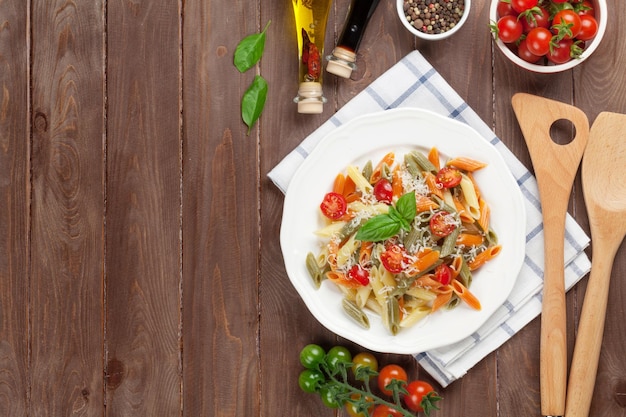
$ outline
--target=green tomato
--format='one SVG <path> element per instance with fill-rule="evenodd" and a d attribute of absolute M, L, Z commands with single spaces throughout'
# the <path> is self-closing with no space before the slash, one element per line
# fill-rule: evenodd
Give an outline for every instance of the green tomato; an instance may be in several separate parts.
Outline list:
<path fill-rule="evenodd" d="M 336 390 L 331 389 L 327 386 L 325 386 L 320 389 L 320 396 L 322 401 L 326 407 L 336 409 L 341 407 L 341 404 L 337 400 L 335 394 Z"/>
<path fill-rule="evenodd" d="M 299 385 L 302 390 L 307 393 L 312 393 L 316 392 L 320 390 L 321 386 L 325 381 L 325 378 L 323 373 L 317 370 L 311 369 L 306 369 L 300 373 L 298 381 Z"/>
<path fill-rule="evenodd" d="M 338 370 L 341 365 L 346 366 L 352 362 L 352 356 L 348 349 L 342 346 L 335 346 L 330 349 L 326 355 L 326 362 L 330 370 L 334 372 Z"/>
<path fill-rule="evenodd" d="M 352 367 L 352 371 L 357 380 L 365 380 L 366 375 L 375 376 L 378 370 L 378 362 L 376 358 L 373 354 L 366 352 L 361 352 L 354 356 L 352 360 L 353 364 Z"/>
<path fill-rule="evenodd" d="M 300 355 L 300 361 L 303 366 L 308 369 L 317 369 L 319 364 L 323 362 L 326 354 L 323 348 L 318 345 L 314 344 L 308 344 L 301 350 Z"/>

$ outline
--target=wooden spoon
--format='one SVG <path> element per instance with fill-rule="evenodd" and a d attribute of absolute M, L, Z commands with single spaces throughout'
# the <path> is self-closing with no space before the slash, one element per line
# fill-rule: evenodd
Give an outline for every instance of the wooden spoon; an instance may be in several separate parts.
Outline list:
<path fill-rule="evenodd" d="M 541 411 L 544 416 L 563 416 L 565 411 L 565 402 L 567 375 L 566 318 L 564 279 L 564 242 L 566 214 L 572 186 L 588 138 L 589 126 L 587 117 L 581 110 L 567 104 L 523 93 L 513 95 L 512 104 L 529 150 L 538 184 L 542 207 L 545 247 L 544 251 L 545 263 L 541 322 L 540 355 L 540 375 Z M 565 119 L 571 121 L 577 132 L 571 142 L 565 145 L 555 144 L 550 135 L 550 129 L 554 122 Z"/>
<path fill-rule="evenodd" d="M 626 183 L 623 178 L 626 173 L 626 115 L 604 112 L 597 117 L 591 129 L 589 142 L 582 164 L 582 180 L 584 196 L 589 218 L 592 240 L 592 267 L 584 300 L 572 362 L 567 394 L 566 417 L 579 417 L 588 416 L 595 383 L 599 357 L 601 348 L 612 266 L 617 251 L 626 234 Z"/>

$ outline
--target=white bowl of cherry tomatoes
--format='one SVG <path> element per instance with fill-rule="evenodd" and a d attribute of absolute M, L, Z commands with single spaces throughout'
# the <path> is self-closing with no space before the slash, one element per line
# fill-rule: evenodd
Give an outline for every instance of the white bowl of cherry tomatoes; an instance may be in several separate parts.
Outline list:
<path fill-rule="evenodd" d="M 522 68 L 539 73 L 555 73 L 573 68 L 591 56 L 600 43 L 606 30 L 607 12 L 607 0 L 492 0 L 490 11 L 491 29 L 496 45 L 506 57 Z"/>

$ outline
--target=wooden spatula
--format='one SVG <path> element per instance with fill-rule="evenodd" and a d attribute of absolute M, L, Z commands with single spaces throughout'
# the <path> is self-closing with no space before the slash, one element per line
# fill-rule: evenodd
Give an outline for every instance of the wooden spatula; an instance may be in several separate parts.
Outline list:
<path fill-rule="evenodd" d="M 626 234 L 626 150 L 626 115 L 613 113 L 603 112 L 595 120 L 591 129 L 589 141 L 582 163 L 582 180 L 584 196 L 589 218 L 592 242 L 592 266 L 582 310 L 572 362 L 567 394 L 566 417 L 588 417 L 595 383 L 602 340 L 612 267 L 615 255 Z"/>
<path fill-rule="evenodd" d="M 589 130 L 588 119 L 582 111 L 571 105 L 523 93 L 513 95 L 512 104 L 530 153 L 539 189 L 543 218 L 545 249 L 544 285 L 542 307 L 540 349 L 540 375 L 541 411 L 544 416 L 563 416 L 565 411 L 565 402 L 567 375 L 566 318 L 564 279 L 564 240 L 566 215 L 571 188 L 587 142 Z M 555 121 L 567 119 L 575 126 L 576 134 L 572 141 L 565 145 L 555 144 L 550 135 L 550 130 Z"/>

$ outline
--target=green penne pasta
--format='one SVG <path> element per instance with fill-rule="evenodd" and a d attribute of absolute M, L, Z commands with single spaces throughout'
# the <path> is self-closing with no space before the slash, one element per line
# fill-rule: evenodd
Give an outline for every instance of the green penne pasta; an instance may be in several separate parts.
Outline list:
<path fill-rule="evenodd" d="M 410 158 L 412 158 L 415 162 L 421 169 L 422 171 L 426 171 L 436 173 L 437 171 L 435 167 L 428 159 L 424 154 L 418 151 L 413 151 L 408 154 Z"/>
<path fill-rule="evenodd" d="M 342 306 L 345 312 L 360 325 L 365 329 L 369 329 L 370 327 L 369 319 L 362 309 L 360 309 L 354 301 L 348 298 L 343 298 L 342 302 Z"/>
<path fill-rule="evenodd" d="M 306 257 L 305 263 L 308 271 L 315 285 L 319 288 L 323 279 L 323 271 L 318 264 L 315 256 L 313 253 L 309 252 Z"/>

